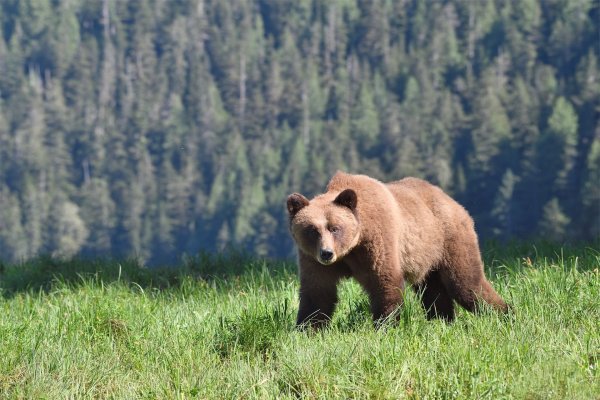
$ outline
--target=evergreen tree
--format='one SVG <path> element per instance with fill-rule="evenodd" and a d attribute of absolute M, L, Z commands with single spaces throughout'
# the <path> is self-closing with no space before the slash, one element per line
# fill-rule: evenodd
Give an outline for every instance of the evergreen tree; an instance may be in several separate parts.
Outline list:
<path fill-rule="evenodd" d="M 570 195 L 573 190 L 568 179 L 574 164 L 577 148 L 577 135 L 578 125 L 577 116 L 572 106 L 565 98 L 559 97 L 555 103 L 552 113 L 548 121 L 548 127 L 546 132 L 539 142 L 539 167 L 541 183 L 546 188 L 546 192 L 566 196 Z"/>
<path fill-rule="evenodd" d="M 497 84 L 497 79 L 504 79 L 496 75 L 491 69 L 486 72 L 486 86 L 482 87 L 477 95 L 474 107 L 474 112 L 469 140 L 473 147 L 468 158 L 470 171 L 469 188 L 473 195 L 469 197 L 465 205 L 469 208 L 477 209 L 476 204 L 487 204 L 486 208 L 479 208 L 478 212 L 474 212 L 476 218 L 485 228 L 491 223 L 490 216 L 495 188 L 500 184 L 501 174 L 500 168 L 508 166 L 503 165 L 504 159 L 501 154 L 503 144 L 511 141 L 511 134 L 510 123 L 505 109 L 502 103 L 500 89 L 502 85 Z"/>
<path fill-rule="evenodd" d="M 587 173 L 582 190 L 581 198 L 582 196 L 583 209 L 581 215 L 581 229 L 576 236 L 579 238 L 589 238 L 596 239 L 600 238 L 600 146 L 600 123 L 596 129 L 597 135 L 592 144 L 587 163 Z"/>
<path fill-rule="evenodd" d="M 379 118 L 377 110 L 375 106 L 372 92 L 368 85 L 362 84 L 358 90 L 358 98 L 353 107 L 351 115 L 351 130 L 350 135 L 356 141 L 358 146 L 364 151 L 368 151 L 377 143 L 379 136 Z"/>
<path fill-rule="evenodd" d="M 60 198 L 63 196 L 55 196 L 50 207 L 50 217 L 48 221 L 51 232 L 46 241 L 49 253 L 56 257 L 69 258 L 80 252 L 88 237 L 89 232 L 84 222 L 79 215 L 79 207 L 75 204 L 69 201 L 65 201 Z"/>
<path fill-rule="evenodd" d="M 85 182 L 80 192 L 81 200 L 80 199 L 81 208 L 78 212 L 88 231 L 88 236 L 85 245 L 84 251 L 89 254 L 96 255 L 110 254 L 112 250 L 111 243 L 111 235 L 116 224 L 115 217 L 115 205 L 111 197 L 109 187 L 106 181 L 100 178 L 92 178 Z"/>
<path fill-rule="evenodd" d="M 515 230 L 516 223 L 514 214 L 515 208 L 514 189 L 518 179 L 509 168 L 503 176 L 502 181 L 495 199 L 491 213 L 492 216 L 495 220 L 495 226 L 493 230 L 494 235 L 501 238 L 506 239 L 513 237 Z"/>
<path fill-rule="evenodd" d="M 6 187 L 0 187 L 0 204 L 4 204 L 0 209 L 0 255 L 3 259 L 12 260 L 22 260 L 28 256 L 26 242 L 27 239 L 21 222 L 22 218 L 21 211 L 18 198 L 11 193 Z"/>
<path fill-rule="evenodd" d="M 564 213 L 557 199 L 553 197 L 543 208 L 543 213 L 539 225 L 539 235 L 547 240 L 559 242 L 564 240 L 567 234 L 567 230 L 570 220 Z"/>

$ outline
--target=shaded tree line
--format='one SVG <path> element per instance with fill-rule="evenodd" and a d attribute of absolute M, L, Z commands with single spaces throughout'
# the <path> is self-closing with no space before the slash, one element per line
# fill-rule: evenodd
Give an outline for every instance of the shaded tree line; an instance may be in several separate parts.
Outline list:
<path fill-rule="evenodd" d="M 43 253 L 59 255 L 137 255 L 152 262 L 164 262 L 182 254 L 233 246 L 266 256 L 285 257 L 293 253 L 284 207 L 285 195 L 296 190 L 309 195 L 319 193 L 336 169 L 367 174 L 386 181 L 410 175 L 425 178 L 443 187 L 470 211 L 483 238 L 547 238 L 558 240 L 594 240 L 600 235 L 600 133 L 599 4 L 593 0 L 504 1 L 336 0 L 231 0 L 136 0 L 5 0 L 0 8 L 0 258 L 11 261 Z"/>

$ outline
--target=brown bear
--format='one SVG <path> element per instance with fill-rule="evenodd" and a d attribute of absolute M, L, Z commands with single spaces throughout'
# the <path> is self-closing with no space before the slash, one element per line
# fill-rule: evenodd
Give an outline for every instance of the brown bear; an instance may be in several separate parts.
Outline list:
<path fill-rule="evenodd" d="M 338 172 L 329 182 L 326 192 L 310 200 L 296 192 L 287 198 L 290 230 L 298 249 L 300 282 L 300 301 L 297 323 L 299 327 L 311 326 L 318 328 L 328 323 L 338 300 L 337 285 L 342 278 L 354 277 L 368 294 L 373 318 L 376 324 L 384 320 L 402 303 L 405 280 L 414 285 L 422 294 L 422 302 L 429 318 L 439 317 L 451 322 L 454 317 L 454 301 L 473 313 L 481 308 L 481 300 L 500 311 L 507 311 L 507 305 L 495 291 L 485 276 L 473 221 L 465 209 L 447 195 L 438 187 L 416 178 L 407 178 L 386 184 L 364 175 L 354 175 Z"/>

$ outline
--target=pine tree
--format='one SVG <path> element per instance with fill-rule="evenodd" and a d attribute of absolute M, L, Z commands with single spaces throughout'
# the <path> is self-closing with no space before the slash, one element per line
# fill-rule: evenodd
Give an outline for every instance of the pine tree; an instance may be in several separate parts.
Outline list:
<path fill-rule="evenodd" d="M 372 92 L 368 85 L 362 84 L 358 90 L 358 98 L 354 105 L 351 113 L 350 132 L 351 136 L 362 151 L 367 151 L 373 147 L 377 142 L 379 137 L 379 118 L 377 110 L 375 106 Z"/>
<path fill-rule="evenodd" d="M 11 38 L 9 43 L 5 42 L 0 34 L 0 95 L 4 100 L 19 92 L 23 84 L 23 59 L 21 43 L 20 42 L 22 33 L 21 32 L 20 24 L 17 24 Z"/>
<path fill-rule="evenodd" d="M 52 217 L 50 221 L 54 224 L 53 233 L 50 240 L 47 241 L 51 246 L 49 250 L 53 257 L 69 258 L 75 255 L 81 250 L 85 243 L 89 233 L 88 229 L 79 214 L 79 207 L 75 204 L 69 201 L 59 201 L 51 206 L 50 210 Z"/>
<path fill-rule="evenodd" d="M 28 256 L 27 239 L 21 222 L 22 216 L 18 198 L 5 187 L 0 186 L 0 203 L 4 205 L 0 209 L 0 260 L 5 261 L 22 260 Z"/>
<path fill-rule="evenodd" d="M 590 238 L 594 240 L 600 238 L 600 145 L 600 124 L 598 124 L 596 130 L 596 135 L 591 146 L 587 162 L 587 172 L 582 189 L 581 195 L 583 208 L 581 215 L 581 230 L 577 233 L 577 237 L 582 238 Z"/>
<path fill-rule="evenodd" d="M 509 168 L 503 175 L 502 181 L 495 198 L 491 214 L 495 221 L 495 226 L 493 229 L 493 235 L 506 239 L 513 237 L 516 224 L 514 211 L 515 211 L 514 189 L 518 179 Z"/>
<path fill-rule="evenodd" d="M 354 35 L 357 45 L 357 52 L 361 58 L 368 60 L 372 66 L 380 65 L 387 66 L 389 58 L 389 43 L 390 39 L 389 30 L 389 20 L 388 16 L 389 8 L 389 3 L 382 1 L 368 1 L 360 0 L 357 2 L 360 10 L 360 18 L 356 25 L 356 31 Z"/>
<path fill-rule="evenodd" d="M 43 251 L 45 246 L 43 234 L 45 219 L 48 214 L 48 204 L 47 200 L 39 187 L 39 181 L 37 187 L 34 183 L 33 179 L 30 178 L 25 181 L 24 187 L 20 187 L 21 195 L 20 201 L 22 205 L 21 210 L 23 230 L 26 238 L 26 257 L 31 257 L 39 255 Z"/>
<path fill-rule="evenodd" d="M 506 168 L 506 159 L 502 156 L 501 151 L 503 144 L 511 141 L 511 132 L 509 119 L 501 100 L 503 94 L 499 89 L 503 86 L 497 84 L 497 79 L 501 79 L 491 69 L 487 71 L 486 86 L 482 87 L 477 95 L 474 106 L 474 117 L 472 121 L 469 138 L 472 148 L 468 158 L 470 172 L 469 177 L 469 190 L 473 193 L 465 204 L 468 209 L 473 207 L 475 216 L 483 226 L 489 226 L 489 210 L 492 206 L 495 188 L 499 185 L 502 177 L 500 168 Z"/>
<path fill-rule="evenodd" d="M 512 70 L 517 71 L 528 78 L 531 76 L 538 54 L 536 43 L 540 38 L 539 32 L 542 22 L 542 12 L 539 1 L 533 0 L 525 0 L 523 1 L 502 4 L 506 8 L 502 10 L 503 18 L 503 29 L 505 30 L 506 40 L 511 56 Z"/>
<path fill-rule="evenodd" d="M 575 158 L 577 154 L 577 140 L 578 122 L 576 113 L 570 103 L 563 97 L 559 97 L 555 104 L 551 115 L 548 121 L 548 128 L 544 136 L 540 141 L 540 170 L 544 170 L 544 175 L 548 178 L 543 182 L 549 187 L 554 187 L 557 193 L 570 195 L 574 188 L 571 187 L 569 180 L 569 175 L 574 165 Z"/>
<path fill-rule="evenodd" d="M 570 222 L 569 217 L 565 215 L 559 203 L 558 199 L 554 198 L 543 207 L 543 212 L 542 217 L 539 223 L 539 233 L 541 237 L 551 241 L 560 242 L 566 238 L 568 233 L 567 229 Z"/>
<path fill-rule="evenodd" d="M 80 202 L 81 207 L 78 213 L 86 226 L 89 234 L 84 247 L 83 251 L 95 255 L 103 255 L 110 254 L 112 250 L 111 243 L 111 236 L 116 223 L 116 207 L 111 197 L 109 186 L 107 182 L 101 178 L 91 178 L 85 182 L 80 191 Z"/>

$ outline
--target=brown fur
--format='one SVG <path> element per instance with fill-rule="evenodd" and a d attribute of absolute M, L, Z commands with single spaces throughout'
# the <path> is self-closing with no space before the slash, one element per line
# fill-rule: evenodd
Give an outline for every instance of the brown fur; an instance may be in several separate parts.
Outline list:
<path fill-rule="evenodd" d="M 374 321 L 380 322 L 402 304 L 402 295 L 406 279 L 422 293 L 422 302 L 429 318 L 440 317 L 450 321 L 454 318 L 454 300 L 471 312 L 477 311 L 482 301 L 501 311 L 507 311 L 507 305 L 495 291 L 485 277 L 473 222 L 466 210 L 437 187 L 419 179 L 407 178 L 386 184 L 363 175 L 352 175 L 339 172 L 329 182 L 326 193 L 309 200 L 297 193 L 288 196 L 287 206 L 290 218 L 290 230 L 299 250 L 300 302 L 297 323 L 300 327 L 308 324 L 318 328 L 329 321 L 337 303 L 337 284 L 343 278 L 354 277 L 368 293 Z"/>

